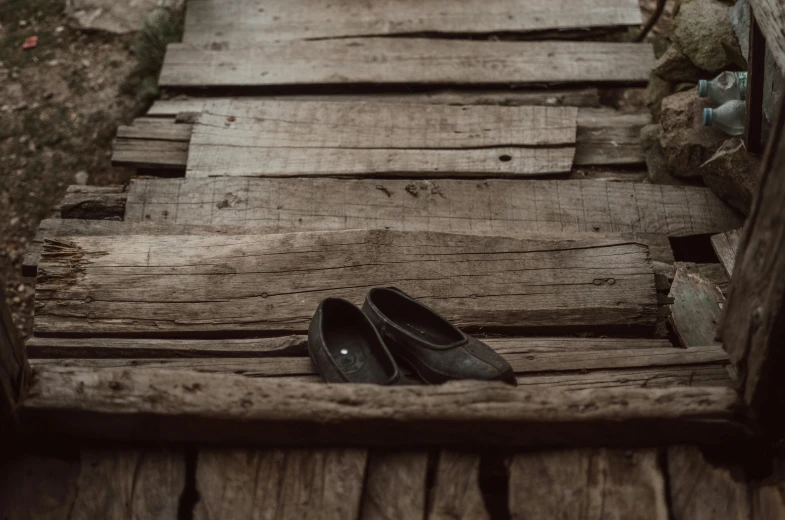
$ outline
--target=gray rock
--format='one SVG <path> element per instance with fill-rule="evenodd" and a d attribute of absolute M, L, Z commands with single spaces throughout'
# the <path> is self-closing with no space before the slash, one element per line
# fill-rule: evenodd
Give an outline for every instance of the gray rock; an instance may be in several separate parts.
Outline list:
<path fill-rule="evenodd" d="M 78 29 L 106 31 L 111 33 L 122 34 L 139 30 L 147 19 L 160 8 L 167 8 L 178 9 L 182 8 L 183 0 L 68 0 L 66 4 L 66 13 L 70 20 L 70 25 Z"/>
<path fill-rule="evenodd" d="M 733 30 L 739 44 L 741 52 L 745 60 L 749 60 L 749 41 L 750 19 L 750 10 L 748 0 L 738 0 L 735 5 L 731 10 L 730 19 Z"/>
<path fill-rule="evenodd" d="M 701 69 L 710 73 L 718 72 L 727 68 L 740 65 L 738 61 L 743 59 L 739 45 L 730 22 L 730 7 L 715 0 L 686 0 L 681 4 L 678 14 L 675 19 L 672 39 L 693 64 Z"/>
<path fill-rule="evenodd" d="M 652 73 L 646 90 L 646 104 L 652 114 L 653 121 L 660 121 L 661 104 L 662 100 L 673 93 L 672 85 L 667 81 Z"/>
<path fill-rule="evenodd" d="M 74 180 L 77 185 L 86 185 L 89 179 L 89 176 L 87 172 L 83 171 L 78 171 L 74 176 Z"/>
<path fill-rule="evenodd" d="M 764 62 L 763 108 L 764 114 L 768 122 L 772 123 L 776 114 L 783 82 L 783 74 L 776 62 L 769 47 L 767 46 Z"/>
<path fill-rule="evenodd" d="M 711 106 L 711 100 L 707 98 L 698 98 L 697 89 L 693 89 L 668 96 L 662 101 L 660 122 L 663 129 L 658 137 L 665 157 L 667 168 L 671 175 L 682 178 L 695 178 L 700 177 L 699 169 L 716 151 L 728 137 L 709 127 L 704 127 L 702 121 L 702 109 Z"/>
<path fill-rule="evenodd" d="M 677 44 L 672 43 L 666 51 L 656 62 L 653 71 L 655 75 L 664 80 L 675 83 L 684 82 L 697 82 L 701 77 L 702 71 L 691 62 L 689 58 L 681 51 Z"/>
<path fill-rule="evenodd" d="M 649 179 L 654 184 L 666 184 L 681 185 L 686 183 L 672 176 L 668 170 L 667 163 L 663 151 L 659 142 L 659 138 L 662 128 L 660 124 L 651 124 L 643 127 L 641 131 L 641 142 L 644 153 Z"/>
<path fill-rule="evenodd" d="M 754 194 L 757 188 L 760 172 L 760 159 L 748 154 L 740 138 L 733 138 L 725 141 L 719 148 L 714 155 L 701 165 L 699 172 L 705 184 L 719 197 L 746 215 L 749 212 Z"/>

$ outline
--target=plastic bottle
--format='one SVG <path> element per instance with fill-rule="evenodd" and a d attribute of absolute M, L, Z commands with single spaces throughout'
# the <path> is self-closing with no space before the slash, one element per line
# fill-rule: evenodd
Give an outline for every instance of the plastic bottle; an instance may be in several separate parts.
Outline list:
<path fill-rule="evenodd" d="M 703 124 L 722 131 L 729 135 L 736 136 L 744 134 L 746 111 L 746 102 L 739 100 L 733 100 L 727 102 L 716 108 L 704 108 L 703 113 Z"/>
<path fill-rule="evenodd" d="M 699 97 L 709 97 L 720 104 L 734 100 L 746 100 L 747 78 L 747 72 L 731 72 L 727 71 L 720 74 L 712 80 L 700 80 L 698 86 L 698 93 Z"/>

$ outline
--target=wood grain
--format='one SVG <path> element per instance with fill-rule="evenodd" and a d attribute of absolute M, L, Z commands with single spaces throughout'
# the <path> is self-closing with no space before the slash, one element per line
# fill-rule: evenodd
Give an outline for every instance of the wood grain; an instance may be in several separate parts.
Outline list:
<path fill-rule="evenodd" d="M 401 450 L 375 450 L 371 452 L 366 472 L 366 479 L 363 494 L 361 516 L 362 520 L 422 520 L 426 509 L 426 475 L 428 468 L 428 453 L 424 451 Z"/>
<path fill-rule="evenodd" d="M 711 241 L 713 248 L 729 276 L 732 275 L 742 233 L 742 229 L 735 229 L 712 236 Z"/>
<path fill-rule="evenodd" d="M 199 451 L 196 472 L 196 484 L 200 498 L 195 507 L 193 518 L 197 520 L 228 519 L 276 519 L 280 518 L 327 519 L 358 519 L 359 514 L 367 454 L 364 449 L 333 449 L 249 450 L 214 448 L 204 448 Z"/>
<path fill-rule="evenodd" d="M 721 518 L 731 520 L 747 520 L 752 518 L 752 508 L 747 482 L 743 474 L 733 474 L 728 468 L 716 467 L 706 461 L 699 448 L 695 446 L 675 446 L 667 449 L 667 460 L 672 516 L 673 520 L 709 520 Z"/>
<path fill-rule="evenodd" d="M 412 0 L 390 0 L 368 3 L 359 3 L 348 0 L 339 1 L 311 0 L 300 2 L 266 2 L 262 10 L 254 3 L 235 1 L 198 0 L 190 3 L 187 11 L 184 41 L 191 44 L 220 45 L 226 48 L 234 48 L 290 39 L 309 39 L 418 34 L 479 35 L 494 33 L 522 33 L 555 30 L 641 25 L 641 14 L 637 3 L 630 0 L 600 0 L 594 3 L 572 0 L 530 2 L 523 8 L 514 0 L 498 0 L 490 5 L 479 0 L 470 0 L 456 4 L 447 0 L 430 1 L 425 3 Z"/>
<path fill-rule="evenodd" d="M 665 520 L 669 519 L 664 478 L 658 464 L 656 450 L 625 451 L 605 449 L 571 449 L 555 451 L 538 451 L 514 455 L 510 466 L 509 503 L 511 518 L 532 520 L 605 519 L 648 519 Z"/>
<path fill-rule="evenodd" d="M 117 134 L 117 139 L 128 139 L 151 140 L 181 142 L 189 142 L 191 137 L 192 129 L 192 125 L 186 124 L 176 124 L 174 118 L 169 119 L 142 117 L 134 119 L 131 125 L 122 125 L 118 127 Z"/>
<path fill-rule="evenodd" d="M 174 520 L 178 518 L 178 502 L 185 485 L 186 468 L 182 452 L 153 449 L 115 448 L 105 449 L 78 449 L 75 454 L 68 454 L 57 457 L 31 453 L 22 455 L 0 466 L 0 517 L 11 519 L 88 520 L 92 519 L 121 520 L 131 519 L 136 520 L 151 519 Z"/>
<path fill-rule="evenodd" d="M 720 322 L 725 299 L 717 286 L 706 278 L 696 269 L 692 269 L 685 266 L 678 266 L 669 295 L 675 302 L 670 306 L 671 312 L 669 319 L 683 347 L 693 347 L 701 345 L 716 345 L 717 328 Z"/>
<path fill-rule="evenodd" d="M 288 101 L 325 101 L 362 102 L 375 101 L 389 103 L 397 102 L 410 103 L 424 103 L 458 105 L 539 106 L 561 106 L 598 107 L 600 103 L 598 88 L 567 89 L 551 88 L 545 90 L 439 90 L 427 92 L 393 93 L 379 93 L 359 95 L 348 94 L 320 95 L 293 95 L 249 96 L 245 98 L 251 101 L 271 100 Z M 229 101 L 236 98 L 226 97 L 188 97 L 183 96 L 173 99 L 157 99 L 147 111 L 148 118 L 174 118 L 181 113 L 201 113 L 206 105 L 215 102 Z"/>
<path fill-rule="evenodd" d="M 610 82 L 645 83 L 654 62 L 651 44 L 591 42 L 534 41 L 520 42 L 448 40 L 416 38 L 351 38 L 336 40 L 270 42 L 261 48 L 251 47 L 228 50 L 208 50 L 185 44 L 169 44 L 159 80 L 161 87 L 201 87 L 364 84 L 387 85 L 415 84 L 432 85 L 459 84 L 490 85 L 509 84 Z"/>
<path fill-rule="evenodd" d="M 647 248 L 639 244 L 607 240 L 583 246 L 555 241 L 543 251 L 543 242 L 496 237 L 369 230 L 268 235 L 198 236 L 69 237 L 44 244 L 37 281 L 36 334 L 125 334 L 148 335 L 241 331 L 252 332 L 300 332 L 306 330 L 318 301 L 328 296 L 343 297 L 360 304 L 370 287 L 396 285 L 462 327 L 578 327 L 615 325 L 651 327 L 656 321 L 656 290 Z"/>
<path fill-rule="evenodd" d="M 0 287 L 0 440 L 4 442 L 4 448 L 0 450 L 0 455 L 4 455 L 11 442 L 11 436 L 17 434 L 18 422 L 18 416 L 17 409 L 24 397 L 29 380 L 30 370 L 27 363 L 24 345 L 14 324 L 2 287 Z"/>
<path fill-rule="evenodd" d="M 439 456 L 434 485 L 431 491 L 429 508 L 427 520 L 490 520 L 479 485 L 480 455 L 476 453 L 442 450 Z"/>
<path fill-rule="evenodd" d="M 61 219 L 113 219 L 122 220 L 125 208 L 125 188 L 121 186 L 83 186 L 73 185 L 68 187 L 66 192 L 59 206 Z"/>
<path fill-rule="evenodd" d="M 192 441 L 316 446 L 340 442 L 342 446 L 392 444 L 396 446 L 437 444 L 445 446 L 491 443 L 496 446 L 553 445 L 568 443 L 729 442 L 747 434 L 746 426 L 739 422 L 743 409 L 738 394 L 727 388 L 595 389 L 572 392 L 554 390 L 534 391 L 497 384 L 463 381 L 431 386 L 330 385 L 255 379 L 242 376 L 150 369 L 38 369 L 22 412 L 26 424 L 47 435 L 75 435 L 113 439 Z"/>
<path fill-rule="evenodd" d="M 425 174 L 431 176 L 548 174 L 568 172 L 572 167 L 576 129 L 577 109 L 573 107 L 499 106 L 459 106 L 432 104 L 265 101 L 235 100 L 208 104 L 194 128 L 189 148 L 186 177 L 226 176 L 271 176 Z M 529 148 L 543 145 L 550 148 Z"/>
<path fill-rule="evenodd" d="M 782 29 L 785 24 L 785 7 L 778 0 L 750 0 L 750 5 L 755 17 L 766 40 L 766 44 L 767 48 L 771 53 L 780 70 L 785 70 L 785 34 Z"/>
<path fill-rule="evenodd" d="M 785 248 L 785 221 L 782 217 L 782 201 L 785 195 L 785 106 L 781 98 L 777 117 L 762 165 L 762 174 L 757 193 L 738 248 L 728 301 L 720 331 L 724 345 L 739 374 L 745 401 L 756 411 L 762 422 L 768 424 L 770 428 L 785 428 L 782 411 L 785 407 L 785 387 L 780 376 L 785 368 Z"/>
<path fill-rule="evenodd" d="M 129 166 L 139 168 L 184 169 L 187 160 L 188 148 L 188 143 L 179 141 L 118 138 L 114 141 L 111 160 L 114 166 Z"/>
<path fill-rule="evenodd" d="M 382 180 L 292 179 L 134 179 L 129 190 L 125 219 L 130 222 L 153 221 L 181 224 L 254 224 L 269 232 L 362 228 L 385 228 L 416 231 L 436 231 L 483 234 L 503 234 L 522 232 L 656 233 L 677 236 L 724 232 L 742 225 L 737 215 L 705 188 L 594 181 L 498 180 L 454 180 L 420 181 L 388 179 Z"/>
<path fill-rule="evenodd" d="M 575 166 L 608 165 L 628 165 L 641 164 L 645 162 L 640 137 L 642 127 L 652 122 L 649 112 L 639 113 L 623 114 L 611 109 L 593 108 L 583 108 L 579 111 L 576 153 L 574 161 Z"/>

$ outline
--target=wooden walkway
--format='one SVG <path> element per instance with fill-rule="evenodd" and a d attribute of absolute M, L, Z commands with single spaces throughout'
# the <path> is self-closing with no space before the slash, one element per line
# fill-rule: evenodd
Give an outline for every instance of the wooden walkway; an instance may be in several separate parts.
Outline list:
<path fill-rule="evenodd" d="M 715 443 L 742 434 L 733 370 L 714 336 L 742 220 L 705 188 L 642 184 L 643 160 L 638 133 L 650 116 L 600 106 L 600 89 L 646 84 L 654 59 L 650 44 L 624 43 L 618 35 L 642 22 L 636 0 L 467 1 L 188 0 L 184 42 L 169 47 L 160 81 L 172 98 L 157 101 L 145 116 L 118 130 L 113 160 L 143 173 L 127 187 L 71 187 L 57 214 L 43 222 L 23 267 L 37 278 L 36 317 L 27 352 L 36 377 L 25 407 L 40 431 L 128 440 L 241 441 L 241 448 L 204 444 L 40 450 L 4 467 L 0 481 L 2 518 L 182 518 L 489 519 L 494 518 L 765 519 L 764 507 L 779 508 L 777 484 L 760 483 L 707 460 L 694 442 Z M 325 391 L 307 356 L 305 330 L 318 300 L 339 295 L 359 303 L 369 287 L 398 285 L 479 336 L 510 362 L 530 403 L 506 416 L 512 397 L 470 385 L 402 390 L 396 409 L 378 389 Z M 468 427 L 427 431 L 411 425 L 444 406 Z M 692 263 L 671 245 L 707 246 L 711 234 L 719 259 Z M 284 414 L 273 429 L 263 419 L 268 411 Z M 285 402 L 261 387 L 259 381 L 276 384 Z M 246 445 L 270 437 L 268 446 Z"/>

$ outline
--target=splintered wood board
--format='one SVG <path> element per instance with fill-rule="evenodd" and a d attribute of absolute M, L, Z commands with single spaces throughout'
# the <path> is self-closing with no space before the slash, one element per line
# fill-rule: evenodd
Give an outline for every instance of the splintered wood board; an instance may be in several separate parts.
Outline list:
<path fill-rule="evenodd" d="M 443 180 L 433 181 L 308 178 L 275 179 L 245 178 L 210 178 L 206 179 L 133 179 L 128 195 L 125 220 L 129 222 L 164 221 L 176 224 L 247 225 L 265 226 L 267 232 L 367 228 L 483 234 L 507 234 L 517 232 L 661 233 L 673 237 L 728 231 L 741 225 L 738 216 L 706 188 L 592 181 L 503 180 Z"/>
<path fill-rule="evenodd" d="M 208 87 L 310 85 L 401 85 L 405 84 L 438 85 L 460 84 L 485 85 L 544 83 L 574 83 L 603 82 L 646 83 L 654 63 L 652 44 L 638 43 L 548 41 L 472 41 L 449 39 L 404 38 L 351 38 L 343 39 L 285 41 L 228 50 L 212 50 L 186 44 L 169 44 L 159 80 L 161 87 Z"/>
<path fill-rule="evenodd" d="M 711 241 L 713 248 L 723 266 L 727 272 L 728 276 L 732 276 L 735 265 L 735 261 L 743 231 L 742 229 L 735 229 L 712 236 Z"/>
<path fill-rule="evenodd" d="M 636 0 L 599 0 L 593 3 L 582 0 L 541 0 L 522 3 L 517 0 L 496 0 L 491 3 L 480 0 L 455 2 L 450 0 L 388 0 L 369 2 L 358 2 L 351 0 L 310 0 L 267 2 L 263 3 L 233 0 L 193 0 L 188 3 L 183 41 L 192 44 L 234 48 L 283 40 L 424 34 L 475 35 L 498 33 L 524 33 L 558 30 L 623 27 L 641 24 L 641 12 Z"/>
<path fill-rule="evenodd" d="M 38 272 L 35 326 L 36 334 L 187 334 L 218 331 L 275 332 L 305 331 L 319 301 L 327 296 L 343 297 L 360 304 L 370 287 L 395 285 L 431 306 L 461 327 L 652 326 L 656 323 L 657 295 L 647 246 L 605 238 L 578 248 L 571 240 L 560 246 L 557 238 L 544 250 L 541 241 L 421 232 L 360 230 L 354 231 L 292 233 L 277 235 L 202 236 L 66 237 L 44 243 Z"/>
<path fill-rule="evenodd" d="M 561 173 L 570 171 L 575 151 L 577 107 L 526 107 L 429 105 L 397 103 L 298 102 L 294 101 L 246 101 L 238 99 L 208 104 L 194 127 L 189 148 L 186 177 L 228 176 L 273 176 L 426 174 L 430 176 L 482 175 L 486 176 Z"/>

